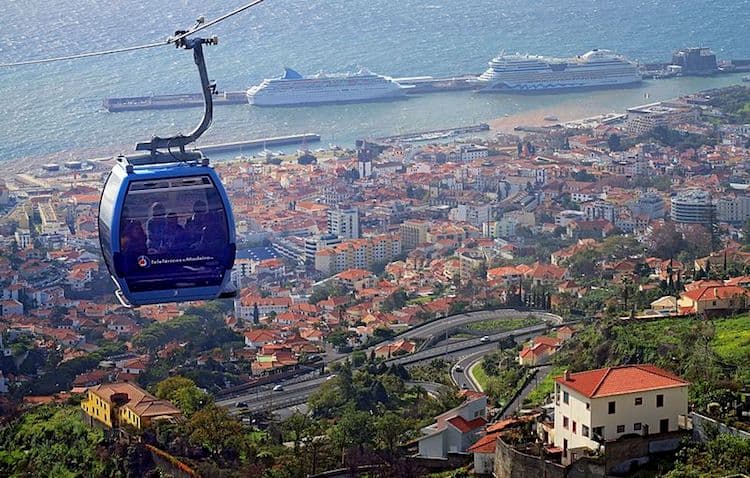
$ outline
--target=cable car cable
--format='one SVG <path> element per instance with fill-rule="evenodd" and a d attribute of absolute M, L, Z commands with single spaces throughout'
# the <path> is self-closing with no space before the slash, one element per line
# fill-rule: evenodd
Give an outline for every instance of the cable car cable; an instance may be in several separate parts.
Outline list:
<path fill-rule="evenodd" d="M 264 2 L 266 0 L 255 0 L 211 21 L 207 22 L 200 20 L 196 26 L 178 35 L 170 37 L 163 41 L 146 44 L 127 47 L 105 50 L 88 52 L 76 54 L 54 57 L 5 63 L 0 63 L 0 68 L 5 68 L 12 67 L 51 63 L 60 61 L 73 60 L 128 52 L 165 46 L 176 43 L 191 35 L 216 24 L 257 5 Z"/>

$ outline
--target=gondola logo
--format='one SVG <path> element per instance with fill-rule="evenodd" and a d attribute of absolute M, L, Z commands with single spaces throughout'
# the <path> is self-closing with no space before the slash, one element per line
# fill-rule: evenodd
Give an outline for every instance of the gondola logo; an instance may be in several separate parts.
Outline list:
<path fill-rule="evenodd" d="M 151 265 L 151 261 L 150 260 L 147 256 L 143 255 L 138 257 L 137 262 L 138 266 L 142 268 L 147 268 Z"/>

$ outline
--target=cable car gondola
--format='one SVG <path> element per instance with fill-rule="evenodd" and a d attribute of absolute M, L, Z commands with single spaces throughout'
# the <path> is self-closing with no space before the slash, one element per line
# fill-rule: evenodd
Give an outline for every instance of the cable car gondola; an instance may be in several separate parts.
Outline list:
<path fill-rule="evenodd" d="M 137 144 L 136 150 L 148 152 L 119 157 L 104 186 L 99 209 L 99 237 L 103 256 L 116 287 L 117 298 L 126 306 L 233 297 L 237 293 L 230 287 L 230 274 L 234 263 L 236 250 L 234 220 L 230 203 L 218 175 L 199 151 L 186 151 L 185 146 L 194 141 L 207 129 L 211 121 L 213 85 L 209 83 L 202 51 L 202 44 L 216 44 L 216 39 L 184 38 L 176 45 L 192 50 L 200 74 L 205 102 L 205 109 L 202 121 L 192 133 L 168 138 L 155 137 L 150 142 Z"/>

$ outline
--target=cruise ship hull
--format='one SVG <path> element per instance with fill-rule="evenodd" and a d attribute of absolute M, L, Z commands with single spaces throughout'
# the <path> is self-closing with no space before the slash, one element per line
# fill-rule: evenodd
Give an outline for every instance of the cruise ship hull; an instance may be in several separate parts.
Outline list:
<path fill-rule="evenodd" d="M 594 90 L 613 89 L 636 88 L 642 85 L 642 78 L 635 78 L 628 81 L 618 81 L 597 83 L 581 82 L 535 83 L 511 84 L 503 82 L 498 82 L 491 85 L 480 85 L 476 91 L 480 93 L 497 93 L 520 94 L 555 94 L 570 91 L 585 91 Z"/>
<path fill-rule="evenodd" d="M 301 96 L 297 97 L 265 97 L 257 95 L 248 95 L 248 104 L 261 107 L 286 107 L 327 105 L 336 104 L 349 104 L 371 102 L 382 102 L 403 100 L 407 98 L 404 91 L 399 91 L 381 96 L 364 96 L 364 95 L 348 97 L 343 96 L 328 98 L 305 97 Z"/>

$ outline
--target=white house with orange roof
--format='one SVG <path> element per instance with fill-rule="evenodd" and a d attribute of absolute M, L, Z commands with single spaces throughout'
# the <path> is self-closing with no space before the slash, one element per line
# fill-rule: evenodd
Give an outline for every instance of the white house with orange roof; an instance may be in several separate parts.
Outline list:
<path fill-rule="evenodd" d="M 519 352 L 519 363 L 522 365 L 532 366 L 539 365 L 546 362 L 548 358 L 558 350 L 562 342 L 562 340 L 558 338 L 546 336 L 537 336 Z"/>
<path fill-rule="evenodd" d="M 645 436 L 678 431 L 678 420 L 688 413 L 688 389 L 689 383 L 667 371 L 653 365 L 627 365 L 573 373 L 566 372 L 563 376 L 557 378 L 555 386 L 554 445 L 563 451 L 563 464 L 567 465 L 588 450 L 597 450 L 601 444 L 617 440 L 625 435 L 634 434 Z"/>

